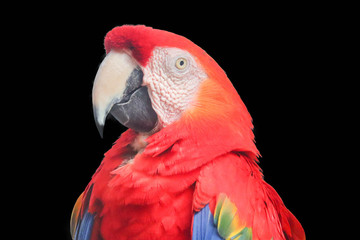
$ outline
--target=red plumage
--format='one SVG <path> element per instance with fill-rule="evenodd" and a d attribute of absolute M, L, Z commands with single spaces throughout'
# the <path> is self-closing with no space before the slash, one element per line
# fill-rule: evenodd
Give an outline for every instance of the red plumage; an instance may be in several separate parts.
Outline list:
<path fill-rule="evenodd" d="M 168 32 L 140 26 L 122 26 L 114 29 L 108 33 L 105 39 L 105 47 L 107 52 L 114 48 L 125 48 L 131 51 L 134 57 L 142 66 L 146 65 L 153 49 L 157 46 L 167 46 L 185 49 L 195 57 L 205 70 L 209 78 L 200 88 L 194 106 L 186 111 L 179 120 L 155 133 L 146 139 L 147 147 L 140 153 L 134 147 L 134 142 L 139 141 L 140 135 L 132 130 L 125 131 L 106 154 L 100 166 L 89 184 L 92 188 L 89 211 L 96 215 L 94 226 L 98 231 L 92 235 L 92 240 L 101 239 L 105 240 L 136 239 L 191 239 L 191 225 L 194 212 L 198 211 L 208 204 L 213 213 L 218 194 L 224 193 L 234 202 L 238 209 L 239 216 L 253 232 L 253 239 L 306 239 L 301 225 L 285 206 L 275 190 L 264 181 L 256 159 L 259 153 L 254 143 L 253 127 L 251 117 L 239 96 L 224 72 L 203 50 L 185 38 Z"/>
<path fill-rule="evenodd" d="M 188 47 L 191 43 L 188 39 L 170 32 L 155 29 L 141 25 L 135 27 L 130 25 L 125 25 L 120 27 L 116 27 L 107 34 L 105 38 L 105 48 L 107 53 L 112 49 L 126 49 L 131 51 L 133 56 L 141 65 L 145 66 L 152 53 L 153 49 L 157 46 L 170 47 Z"/>

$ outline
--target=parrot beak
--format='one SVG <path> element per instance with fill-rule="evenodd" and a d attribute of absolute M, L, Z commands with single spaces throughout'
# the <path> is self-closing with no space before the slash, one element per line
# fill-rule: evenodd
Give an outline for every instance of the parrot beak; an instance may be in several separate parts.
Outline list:
<path fill-rule="evenodd" d="M 106 118 L 109 113 L 123 125 L 136 131 L 141 132 L 148 132 L 154 129 L 157 123 L 157 116 L 152 106 L 147 87 L 142 85 L 143 81 L 143 73 L 141 69 L 133 59 L 132 57 L 123 51 L 112 50 L 107 55 L 101 64 L 96 75 L 92 91 L 93 111 L 96 125 L 102 138 Z"/>

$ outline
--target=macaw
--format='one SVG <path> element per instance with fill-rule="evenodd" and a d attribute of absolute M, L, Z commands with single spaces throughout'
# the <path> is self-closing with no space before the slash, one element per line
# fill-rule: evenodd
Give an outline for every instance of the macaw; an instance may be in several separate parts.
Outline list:
<path fill-rule="evenodd" d="M 71 215 L 70 229 L 73 240 L 171 239 L 214 240 L 222 239 L 251 240 L 305 240 L 304 231 L 300 223 L 286 207 L 276 191 L 264 181 L 262 172 L 258 164 L 259 152 L 255 146 L 252 119 L 246 107 L 224 71 L 220 67 L 205 51 L 183 36 L 141 25 L 125 25 L 113 29 L 107 33 L 104 41 L 106 56 L 100 65 L 93 84 L 92 97 L 93 109 L 96 125 L 101 135 L 107 116 L 111 115 L 118 121 L 129 129 L 122 134 L 109 151 L 105 153 L 102 162 L 84 191 L 76 202 Z"/>

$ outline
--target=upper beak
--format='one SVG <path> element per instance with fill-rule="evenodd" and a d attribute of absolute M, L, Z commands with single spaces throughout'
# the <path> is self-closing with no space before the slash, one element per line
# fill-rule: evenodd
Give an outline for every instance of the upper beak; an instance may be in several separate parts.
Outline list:
<path fill-rule="evenodd" d="M 132 58 L 132 57 L 123 51 L 112 50 L 107 55 L 101 64 L 96 75 L 93 87 L 92 95 L 94 118 L 101 137 L 103 136 L 103 129 L 106 118 L 109 113 L 115 117 L 120 123 L 127 127 L 139 132 L 148 132 L 155 128 L 157 121 L 157 116 L 152 107 L 147 87 L 142 85 L 143 81 L 143 73 L 141 69 Z"/>

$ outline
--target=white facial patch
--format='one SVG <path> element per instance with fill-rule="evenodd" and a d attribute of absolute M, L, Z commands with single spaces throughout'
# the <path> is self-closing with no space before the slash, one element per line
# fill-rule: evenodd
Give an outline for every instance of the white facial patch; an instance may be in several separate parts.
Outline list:
<path fill-rule="evenodd" d="M 186 51 L 175 48 L 155 48 L 151 57 L 147 65 L 143 70 L 144 74 L 144 84 L 148 86 L 149 92 L 153 107 L 158 116 L 161 125 L 164 127 L 177 120 L 181 117 L 182 112 L 190 106 L 195 97 L 201 82 L 208 77 L 201 67 L 196 62 L 194 58 Z"/>

